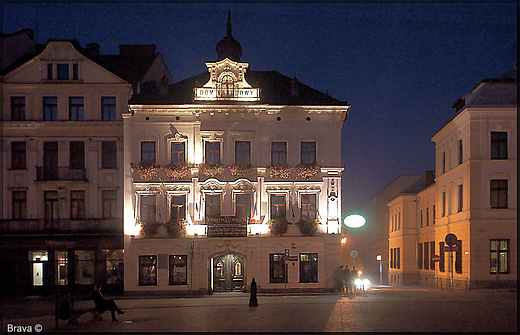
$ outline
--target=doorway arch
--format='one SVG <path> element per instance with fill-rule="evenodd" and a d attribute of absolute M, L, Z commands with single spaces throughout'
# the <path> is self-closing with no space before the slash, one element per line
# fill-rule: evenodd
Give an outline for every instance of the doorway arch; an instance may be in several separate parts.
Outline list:
<path fill-rule="evenodd" d="M 223 254 L 214 256 L 211 260 L 211 283 L 213 292 L 243 292 L 245 281 L 244 282 L 245 274 L 245 258 L 237 254 L 230 254 Z"/>

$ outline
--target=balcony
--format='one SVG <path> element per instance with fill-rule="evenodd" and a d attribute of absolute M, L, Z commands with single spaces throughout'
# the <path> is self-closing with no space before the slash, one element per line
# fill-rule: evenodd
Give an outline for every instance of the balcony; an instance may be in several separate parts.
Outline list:
<path fill-rule="evenodd" d="M 78 169 L 71 169 L 68 167 L 63 167 L 63 166 L 56 169 L 50 169 L 42 167 L 36 167 L 36 181 L 88 181 L 86 177 L 86 170 Z"/>
<path fill-rule="evenodd" d="M 52 220 L 40 219 L 6 219 L 2 220 L 2 235 L 43 235 L 54 234 L 79 235 L 83 234 L 110 235 L 123 235 L 122 224 L 122 219 L 117 218 L 113 219 L 94 219 L 96 218 L 77 220 L 72 219 L 56 219 Z"/>

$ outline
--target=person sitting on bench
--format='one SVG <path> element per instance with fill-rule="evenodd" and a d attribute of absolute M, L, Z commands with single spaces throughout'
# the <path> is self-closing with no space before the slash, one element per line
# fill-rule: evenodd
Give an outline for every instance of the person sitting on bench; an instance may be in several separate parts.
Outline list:
<path fill-rule="evenodd" d="M 102 296 L 101 291 L 101 285 L 95 285 L 91 298 L 94 302 L 96 306 L 96 309 L 100 311 L 101 313 L 106 310 L 110 310 L 111 312 L 112 317 L 112 321 L 117 321 L 116 316 L 115 318 L 115 314 L 116 310 L 118 314 L 122 314 L 125 312 L 118 308 L 118 307 L 114 301 L 114 300 L 110 299 L 106 299 Z"/>

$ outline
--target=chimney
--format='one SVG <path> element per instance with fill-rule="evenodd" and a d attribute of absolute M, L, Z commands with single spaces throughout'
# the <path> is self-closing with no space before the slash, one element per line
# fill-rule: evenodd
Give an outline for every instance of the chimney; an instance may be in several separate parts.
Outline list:
<path fill-rule="evenodd" d="M 99 44 L 95 43 L 90 43 L 86 45 L 88 54 L 91 56 L 99 56 L 100 54 L 100 48 Z"/>
<path fill-rule="evenodd" d="M 431 185 L 435 182 L 434 175 L 434 171 L 432 170 L 428 170 L 426 171 L 425 172 L 425 187 L 427 187 Z"/>

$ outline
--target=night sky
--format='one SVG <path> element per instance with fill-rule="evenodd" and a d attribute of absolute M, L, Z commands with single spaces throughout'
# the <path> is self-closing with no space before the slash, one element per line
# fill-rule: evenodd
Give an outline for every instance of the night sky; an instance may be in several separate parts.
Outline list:
<path fill-rule="evenodd" d="M 25 28 L 34 29 L 37 43 L 45 43 L 50 39 L 77 39 L 83 47 L 92 42 L 99 43 L 102 54 L 117 54 L 119 44 L 155 44 L 166 62 L 175 82 L 194 76 L 207 70 L 204 62 L 217 60 L 216 45 L 226 34 L 227 10 L 231 10 L 233 36 L 240 42 L 243 53 L 241 61 L 249 63 L 251 70 L 265 71 L 274 70 L 348 103 L 352 106 L 342 132 L 343 190 L 343 215 L 354 212 L 400 175 L 423 174 L 425 170 L 434 170 L 434 144 L 430 139 L 453 115 L 452 103 L 459 97 L 470 92 L 482 79 L 490 78 L 513 69 L 513 62 L 517 60 L 517 3 L 448 4 L 390 3 L 285 4 L 265 3 L 158 3 L 20 4 L 3 4 L 3 34 L 13 33 Z"/>

